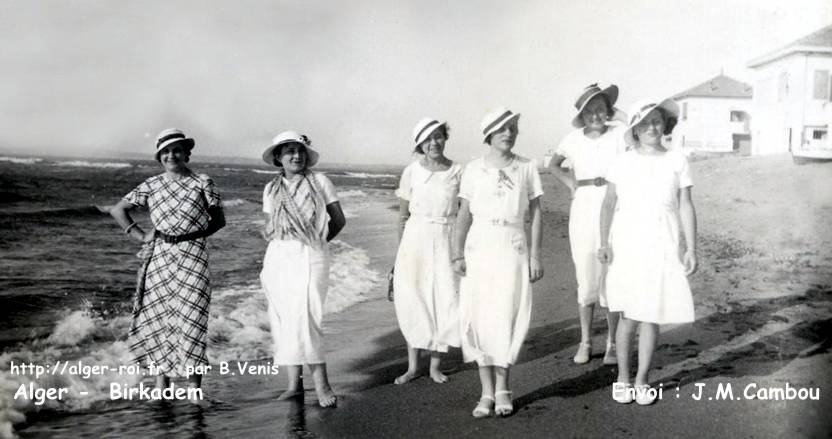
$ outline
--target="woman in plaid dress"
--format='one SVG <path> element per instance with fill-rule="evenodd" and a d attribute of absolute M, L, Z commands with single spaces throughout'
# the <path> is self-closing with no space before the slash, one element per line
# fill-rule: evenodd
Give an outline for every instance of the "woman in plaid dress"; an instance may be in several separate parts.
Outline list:
<path fill-rule="evenodd" d="M 191 387 L 200 388 L 202 374 L 187 374 L 187 368 L 197 368 L 208 364 L 206 354 L 207 326 L 209 315 L 210 291 L 207 247 L 205 238 L 225 226 L 225 222 L 220 197 L 208 175 L 193 173 L 187 165 L 195 141 L 176 128 L 162 131 L 157 138 L 155 159 L 166 169 L 164 173 L 147 179 L 129 193 L 111 209 L 111 214 L 130 236 L 145 244 L 140 255 L 144 260 L 138 276 L 130 336 L 131 350 L 143 365 L 154 367 L 150 370 L 157 375 L 157 387 L 164 388 L 170 386 L 170 377 L 187 376 Z M 137 208 L 148 208 L 154 229 L 143 231 L 128 214 Z"/>
<path fill-rule="evenodd" d="M 269 240 L 260 277 L 268 303 L 268 312 L 274 344 L 274 361 L 287 375 L 288 389 L 279 396 L 280 400 L 303 397 L 302 368 L 305 363 L 311 370 L 319 405 L 323 407 L 336 407 L 336 397 L 328 381 L 323 349 L 322 319 L 329 278 L 329 256 L 328 243 L 338 234 L 346 223 L 332 183 L 325 175 L 309 169 L 317 163 L 319 155 L 312 147 L 308 138 L 293 131 L 286 131 L 275 137 L 263 154 L 263 161 L 279 168 L 280 174 L 266 185 L 263 196 L 263 210 L 266 215 L 264 236 Z"/>

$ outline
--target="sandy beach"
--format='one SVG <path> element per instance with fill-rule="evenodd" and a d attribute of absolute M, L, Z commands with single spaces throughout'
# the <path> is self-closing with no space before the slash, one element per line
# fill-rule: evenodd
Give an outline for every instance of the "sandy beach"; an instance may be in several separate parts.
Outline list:
<path fill-rule="evenodd" d="M 343 339 L 353 340 L 348 351 L 334 349 L 330 367 L 341 395 L 338 410 L 323 411 L 310 404 L 295 407 L 294 416 L 273 422 L 260 422 L 272 409 L 267 405 L 245 412 L 257 424 L 243 434 L 260 437 L 280 431 L 299 437 L 495 437 L 507 436 L 558 437 L 828 437 L 832 424 L 827 415 L 832 407 L 828 385 L 832 376 L 829 335 L 832 331 L 832 254 L 828 226 L 832 217 L 832 193 L 828 186 L 832 170 L 825 164 L 794 165 L 788 156 L 753 158 L 727 157 L 694 162 L 694 198 L 698 213 L 700 269 L 691 279 L 698 318 L 694 324 L 663 328 L 651 378 L 664 392 L 662 400 L 650 407 L 616 405 L 609 394 L 616 369 L 600 365 L 605 328 L 597 324 L 593 362 L 579 366 L 570 361 L 579 335 L 575 310 L 574 283 L 566 230 L 568 206 L 566 193 L 545 174 L 545 278 L 535 285 L 533 324 L 519 363 L 512 371 L 516 414 L 507 419 L 474 420 L 470 415 L 480 391 L 475 367 L 461 363 L 458 351 L 446 363 L 452 381 L 441 386 L 424 377 L 404 386 L 391 385 L 393 378 L 405 369 L 404 343 L 396 328 L 391 305 L 381 300 L 362 304 L 327 323 L 332 347 Z M 786 387 L 819 388 L 820 400 L 762 400 L 757 390 Z M 374 326 L 359 334 L 338 334 L 339 319 L 359 319 L 371 313 Z M 732 387 L 734 399 L 717 399 L 715 391 L 719 385 Z M 694 399 L 704 383 L 701 400 Z"/>
<path fill-rule="evenodd" d="M 386 285 L 376 285 L 369 300 L 324 318 L 330 378 L 339 397 L 337 409 L 319 409 L 310 379 L 304 402 L 278 402 L 274 398 L 285 385 L 283 377 L 263 375 L 232 376 L 209 373 L 205 379 L 208 409 L 193 407 L 184 402 L 167 405 L 124 403 L 107 406 L 107 414 L 92 410 L 55 419 L 50 413 L 48 425 L 38 425 L 38 414 L 29 414 L 31 426 L 19 432 L 24 437 L 50 437 L 73 434 L 78 425 L 100 425 L 91 430 L 116 436 L 170 434 L 176 437 L 449 437 L 503 437 L 509 435 L 532 437 L 828 437 L 832 423 L 827 415 L 832 407 L 828 387 L 832 373 L 829 335 L 832 331 L 832 234 L 827 229 L 832 220 L 831 167 L 827 164 L 794 165 L 788 155 L 756 158 L 724 157 L 694 162 L 694 201 L 698 212 L 700 269 L 691 279 L 697 318 L 694 324 L 663 327 L 650 380 L 663 391 L 662 399 L 650 407 L 617 405 L 610 397 L 616 368 L 601 365 L 605 333 L 604 313 L 596 313 L 593 360 L 584 366 L 571 361 L 579 337 L 574 276 L 567 237 L 568 193 L 544 173 L 544 279 L 534 285 L 533 323 L 518 364 L 511 369 L 516 413 L 509 418 L 476 420 L 470 414 L 480 393 L 476 367 L 461 362 L 460 350 L 452 350 L 443 364 L 451 382 L 439 386 L 424 376 L 402 387 L 391 384 L 406 368 L 405 342 L 397 327 L 393 305 L 386 300 Z M 819 400 L 766 400 L 768 388 L 819 389 Z M 716 396 L 719 387 L 732 389 L 732 400 Z M 392 225 L 396 211 L 389 209 Z"/>

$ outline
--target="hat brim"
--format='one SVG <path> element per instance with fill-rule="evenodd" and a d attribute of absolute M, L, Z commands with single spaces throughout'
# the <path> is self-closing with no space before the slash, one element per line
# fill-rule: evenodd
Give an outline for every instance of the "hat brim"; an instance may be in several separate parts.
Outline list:
<path fill-rule="evenodd" d="M 502 127 L 511 121 L 519 119 L 521 113 L 514 113 L 502 121 L 498 124 L 494 126 L 488 131 L 483 135 L 483 142 L 485 143 L 488 137 L 492 134 L 502 129 Z"/>
<path fill-rule="evenodd" d="M 670 117 L 678 118 L 679 114 L 679 108 L 677 103 L 671 99 L 665 99 L 648 111 L 641 113 L 639 118 L 632 121 L 627 125 L 627 129 L 624 131 L 623 136 L 625 143 L 630 146 L 635 145 L 636 141 L 632 134 L 632 129 L 648 115 L 656 109 L 661 108 L 671 115 Z"/>
<path fill-rule="evenodd" d="M 419 138 L 415 139 L 415 146 L 419 146 L 422 143 L 434 132 L 441 127 L 446 126 L 447 126 L 447 121 L 444 121 L 439 123 L 435 126 L 429 130 L 420 134 Z"/>
<path fill-rule="evenodd" d="M 614 84 L 589 96 L 578 110 L 571 123 L 574 128 L 583 128 L 585 125 L 581 117 L 580 118 L 581 113 L 592 99 L 600 95 L 606 95 L 610 105 L 615 111 L 615 104 L 617 101 L 619 90 L 617 86 Z"/>
<path fill-rule="evenodd" d="M 173 144 L 182 143 L 185 148 L 190 151 L 194 148 L 195 142 L 193 138 L 179 138 L 175 139 L 172 139 L 157 146 L 157 150 L 155 154 L 155 160 L 160 161 L 159 157 L 163 149 Z"/>
<path fill-rule="evenodd" d="M 275 152 L 276 149 L 283 145 L 291 143 L 300 143 L 295 140 L 289 140 L 269 146 L 262 154 L 263 161 L 270 165 L 278 167 L 283 167 L 277 159 L 276 161 Z M 319 153 L 310 146 L 308 145 L 303 145 L 307 153 L 307 160 L 306 167 L 310 168 L 317 164 L 319 159 Z"/>

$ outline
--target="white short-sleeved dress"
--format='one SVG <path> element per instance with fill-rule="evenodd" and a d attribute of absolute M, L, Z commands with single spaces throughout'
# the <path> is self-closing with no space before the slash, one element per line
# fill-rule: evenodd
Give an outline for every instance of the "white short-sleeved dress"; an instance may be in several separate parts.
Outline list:
<path fill-rule="evenodd" d="M 260 277 L 268 303 L 268 312 L 274 344 L 274 363 L 281 365 L 319 364 L 324 362 L 322 320 L 328 284 L 329 270 L 329 251 L 325 238 L 328 232 L 328 217 L 325 206 L 338 201 L 334 186 L 324 174 L 311 172 L 319 188 L 316 217 L 316 228 L 322 238 L 320 247 L 316 248 L 294 240 L 282 240 L 274 239 L 269 242 L 264 258 Z M 264 189 L 263 208 L 264 213 L 271 213 L 273 200 L 270 194 L 271 182 Z"/>
<path fill-rule="evenodd" d="M 532 301 L 532 290 L 529 278 L 529 249 L 525 229 L 530 201 L 543 195 L 541 183 L 536 163 L 532 160 L 517 156 L 510 164 L 500 169 L 488 167 L 482 157 L 467 165 L 463 174 L 459 196 L 468 200 L 473 221 L 465 242 L 466 275 L 460 280 L 460 320 L 461 343 L 464 361 L 476 361 L 479 366 L 494 366 L 507 367 L 515 363 L 529 326 Z"/>
<path fill-rule="evenodd" d="M 600 246 L 600 217 L 601 207 L 606 191 L 606 185 L 598 186 L 578 186 L 571 204 L 569 224 L 570 247 L 576 272 L 578 304 L 588 305 L 600 302 L 600 306 L 606 306 L 606 298 L 604 292 L 605 265 L 601 264 L 597 257 L 597 252 Z M 582 128 L 571 132 L 561 141 L 556 150 L 556 154 L 565 157 L 572 168 L 577 180 L 590 180 L 598 177 L 606 178 L 608 168 L 617 155 L 625 151 L 626 147 L 622 136 L 623 128 L 617 125 L 610 125 L 604 134 L 594 139 L 585 136 Z"/>
<path fill-rule="evenodd" d="M 394 274 L 395 308 L 400 328 L 409 345 L 414 348 L 443 352 L 447 351 L 449 346 L 458 347 L 460 343 L 459 332 L 458 279 L 454 272 L 450 261 L 452 236 L 458 208 L 458 197 L 462 168 L 459 164 L 453 163 L 448 170 L 436 172 L 427 171 L 418 161 L 410 164 L 403 172 L 397 194 L 399 198 L 409 201 L 410 216 L 406 224 L 396 258 Z"/>
<path fill-rule="evenodd" d="M 660 324 L 693 322 L 694 309 L 691 291 L 680 256 L 679 189 L 693 185 L 687 159 L 678 152 L 669 151 L 659 155 L 643 155 L 633 149 L 619 156 L 609 169 L 607 179 L 616 186 L 617 202 L 610 232 L 610 244 L 613 255 L 606 280 L 607 299 L 610 311 L 622 311 L 627 319 Z"/>

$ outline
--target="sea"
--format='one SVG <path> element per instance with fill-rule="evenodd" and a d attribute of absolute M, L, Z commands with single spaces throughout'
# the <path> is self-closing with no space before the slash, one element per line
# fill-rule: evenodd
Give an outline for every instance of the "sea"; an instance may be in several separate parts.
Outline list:
<path fill-rule="evenodd" d="M 126 236 L 108 213 L 108 209 L 142 181 L 164 170 L 153 160 L 121 160 L 65 159 L 0 155 L 0 353 L 0 437 L 67 437 L 67 431 L 106 436 L 106 430 L 88 430 L 72 425 L 74 419 L 94 420 L 94 414 L 107 413 L 110 420 L 132 410 L 128 405 L 109 401 L 108 386 L 115 380 L 124 380 L 124 374 L 112 372 L 132 359 L 125 340 L 130 324 L 131 298 L 135 288 L 139 244 Z M 271 340 L 265 300 L 258 277 L 267 243 L 263 238 L 262 189 L 275 175 L 275 168 L 229 161 L 200 162 L 196 155 L 191 165 L 192 170 L 210 175 L 221 194 L 227 226 L 209 239 L 212 297 L 209 326 L 208 357 L 212 364 L 230 360 L 267 362 L 271 357 Z M 321 166 L 319 170 L 333 181 L 348 224 L 331 245 L 332 261 L 325 315 L 341 313 L 362 302 L 379 298 L 386 290 L 386 276 L 395 258 L 397 203 L 394 193 L 401 167 Z M 14 395 L 29 382 L 36 388 L 66 387 L 73 390 L 61 399 L 38 404 L 35 399 Z M 146 211 L 132 215 L 144 229 L 150 224 Z M 44 371 L 28 370 L 21 365 L 42 365 Z M 113 368 L 108 372 L 89 368 L 106 365 Z M 183 428 L 173 421 L 170 432 Z M 61 428 L 50 428 L 50 423 L 61 424 Z"/>

